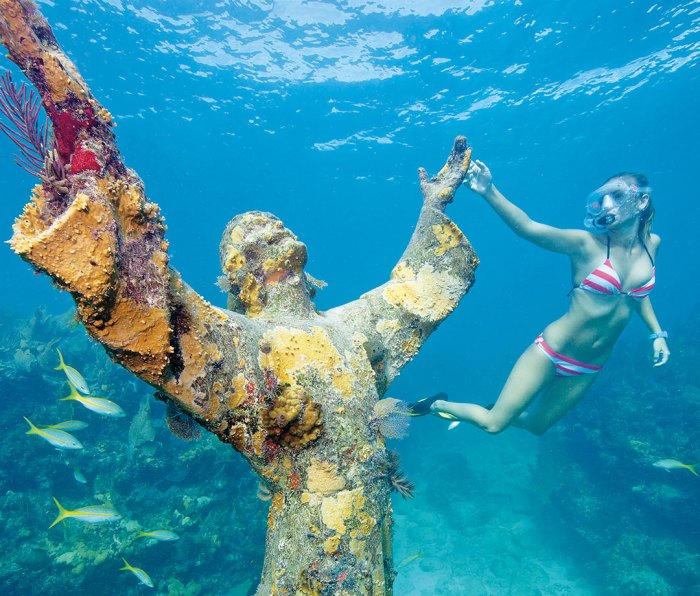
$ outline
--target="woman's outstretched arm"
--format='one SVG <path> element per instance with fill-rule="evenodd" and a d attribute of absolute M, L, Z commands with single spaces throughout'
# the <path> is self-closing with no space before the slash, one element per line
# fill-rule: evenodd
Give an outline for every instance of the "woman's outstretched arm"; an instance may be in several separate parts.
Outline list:
<path fill-rule="evenodd" d="M 531 219 L 526 212 L 506 198 L 494 185 L 491 172 L 483 162 L 476 160 L 471 164 L 465 180 L 470 189 L 482 196 L 509 228 L 519 236 L 547 250 L 568 254 L 573 254 L 580 251 L 584 245 L 587 234 L 581 230 L 567 229 L 562 229 L 540 223 Z"/>

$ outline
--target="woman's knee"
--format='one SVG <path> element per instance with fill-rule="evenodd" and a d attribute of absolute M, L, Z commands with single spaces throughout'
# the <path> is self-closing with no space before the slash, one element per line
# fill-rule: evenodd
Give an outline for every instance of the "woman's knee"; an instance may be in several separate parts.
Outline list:
<path fill-rule="evenodd" d="M 487 419 L 482 426 L 483 430 L 490 434 L 498 434 L 505 430 L 510 424 L 510 421 L 506 420 L 493 419 L 495 420 Z"/>

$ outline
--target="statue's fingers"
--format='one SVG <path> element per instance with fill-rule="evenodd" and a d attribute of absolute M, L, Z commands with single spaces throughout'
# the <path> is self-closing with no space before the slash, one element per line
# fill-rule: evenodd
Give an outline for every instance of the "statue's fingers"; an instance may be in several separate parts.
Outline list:
<path fill-rule="evenodd" d="M 462 147 L 460 144 L 460 151 L 453 154 L 453 156 L 455 161 L 449 164 L 450 178 L 449 183 L 456 188 L 464 181 L 465 177 L 468 177 L 478 173 L 478 170 L 472 174 L 472 167 L 471 157 L 472 149 L 466 146 L 466 139 L 464 139 L 465 143 L 462 152 Z M 454 146 L 458 146 L 456 142 Z"/>
<path fill-rule="evenodd" d="M 459 136 L 455 139 L 452 150 L 448 159 L 448 164 L 451 166 L 455 165 L 459 167 L 464 163 L 465 154 L 468 150 L 467 141 L 466 137 L 463 136 Z"/>
<path fill-rule="evenodd" d="M 466 139 L 463 136 L 455 141 L 455 145 L 449 159 L 445 169 L 448 174 L 446 182 L 456 188 L 461 184 L 467 174 L 470 163 L 471 152 L 471 148 L 466 146 Z"/>
<path fill-rule="evenodd" d="M 421 184 L 427 183 L 428 181 L 428 175 L 426 170 L 422 167 L 421 166 L 418 170 L 419 180 Z"/>
<path fill-rule="evenodd" d="M 472 163 L 471 157 L 472 153 L 472 149 L 468 146 L 462 157 L 462 160 L 460 166 L 461 171 L 463 176 L 467 173 Z"/>
<path fill-rule="evenodd" d="M 455 138 L 452 152 L 456 155 L 463 155 L 467 150 L 467 138 L 461 135 Z"/>

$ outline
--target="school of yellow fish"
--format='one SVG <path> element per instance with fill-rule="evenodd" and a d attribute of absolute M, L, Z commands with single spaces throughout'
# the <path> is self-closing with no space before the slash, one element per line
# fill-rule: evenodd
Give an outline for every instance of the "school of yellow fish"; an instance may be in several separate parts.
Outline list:
<path fill-rule="evenodd" d="M 83 375 L 75 368 L 66 364 L 61 351 L 57 349 L 59 364 L 55 369 L 65 373 L 70 392 L 66 397 L 60 398 L 60 401 L 74 401 L 91 411 L 105 417 L 124 417 L 126 412 L 116 403 L 107 399 L 90 395 L 90 389 Z M 88 424 L 78 420 L 70 420 L 48 425 L 36 425 L 26 417 L 24 417 L 30 428 L 26 434 L 38 436 L 54 447 L 61 450 L 72 450 L 83 449 L 83 444 L 68 431 L 76 431 L 86 428 Z M 49 528 L 53 527 L 68 518 L 72 518 L 82 522 L 92 524 L 110 522 L 121 519 L 121 515 L 109 504 L 84 506 L 76 509 L 67 509 L 54 497 L 52 498 L 58 509 L 58 515 Z M 159 541 L 174 541 L 180 539 L 176 533 L 168 530 L 158 529 L 139 532 L 133 539 L 144 538 Z M 154 583 L 146 571 L 130 564 L 122 557 L 124 565 L 120 570 L 131 572 L 141 583 L 150 588 L 154 588 Z M 74 479 L 81 484 L 87 484 L 87 479 L 77 467 L 74 471 Z"/>

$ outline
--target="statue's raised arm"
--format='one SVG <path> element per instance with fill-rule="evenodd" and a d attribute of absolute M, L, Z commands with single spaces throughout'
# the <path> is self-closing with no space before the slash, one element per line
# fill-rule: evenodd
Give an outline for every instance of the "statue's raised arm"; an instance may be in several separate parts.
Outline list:
<path fill-rule="evenodd" d="M 436 176 L 429 178 L 424 168 L 419 169 L 420 186 L 423 197 L 423 206 L 413 235 L 404 253 L 391 273 L 390 281 L 361 296 L 358 300 L 328 311 L 327 316 L 347 321 L 368 338 L 368 350 L 376 378 L 378 392 L 380 396 L 404 366 L 419 350 L 428 337 L 453 310 L 475 281 L 474 273 L 479 261 L 467 239 L 457 226 L 444 212 L 463 180 L 470 163 L 471 152 L 465 137 L 458 137 L 446 163 Z"/>
<path fill-rule="evenodd" d="M 79 317 L 92 337 L 105 346 L 112 358 L 161 391 L 163 396 L 213 431 L 223 425 L 227 404 L 213 398 L 213 387 L 220 376 L 235 376 L 239 358 L 225 358 L 216 344 L 234 346 L 234 338 L 243 332 L 245 317 L 225 316 L 202 299 L 169 267 L 164 223 L 157 205 L 146 200 L 142 180 L 125 166 L 116 145 L 110 114 L 98 103 L 69 58 L 61 50 L 46 20 L 31 2 L 24 0 L 0 0 L 0 35 L 9 55 L 38 91 L 51 124 L 55 141 L 44 166 L 43 182 L 34 188 L 32 199 L 15 223 L 11 245 L 14 251 L 40 271 L 48 273 L 57 285 L 69 291 L 75 300 Z"/>

